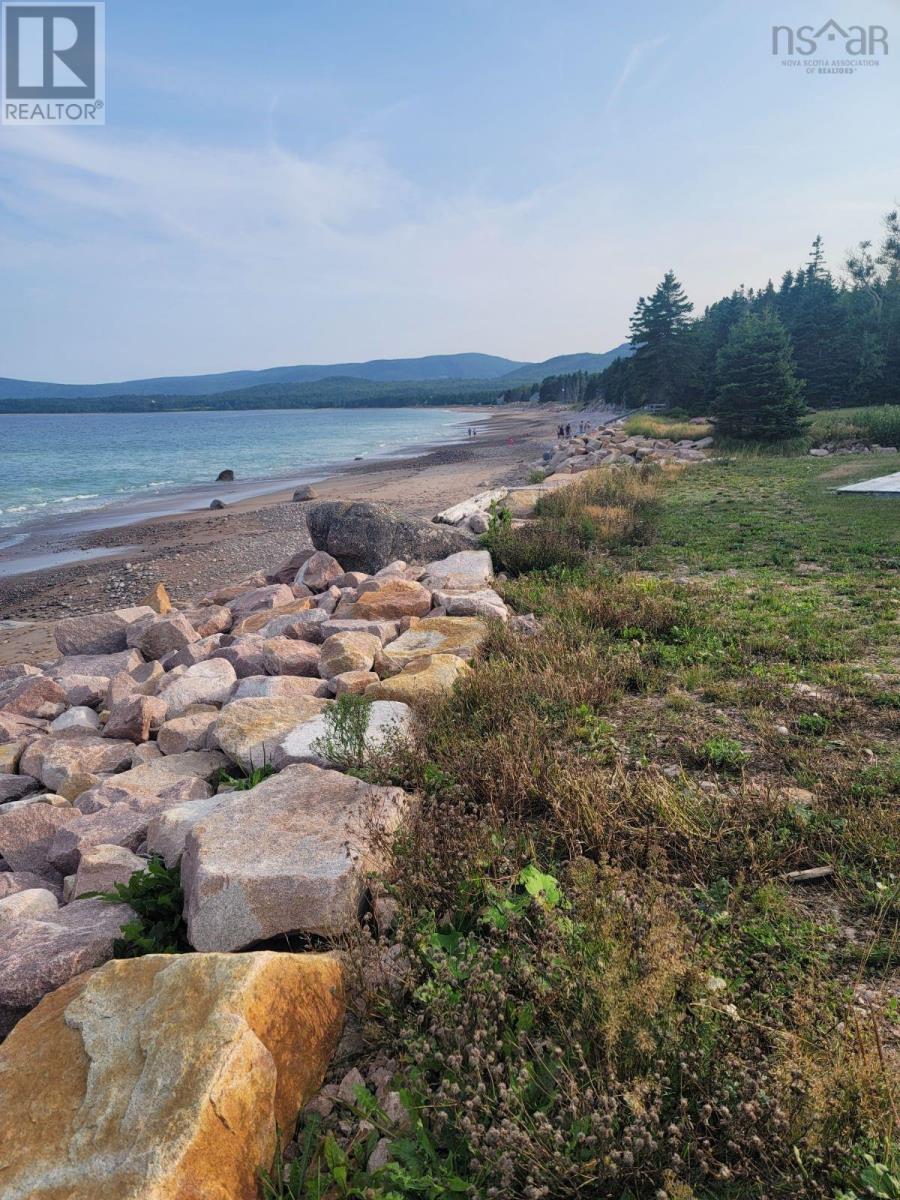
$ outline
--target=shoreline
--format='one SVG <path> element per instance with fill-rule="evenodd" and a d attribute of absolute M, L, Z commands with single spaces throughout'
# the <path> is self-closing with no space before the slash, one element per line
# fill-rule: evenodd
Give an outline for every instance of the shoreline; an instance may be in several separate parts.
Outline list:
<path fill-rule="evenodd" d="M 291 502 L 295 487 L 313 481 L 319 499 L 371 499 L 426 518 L 471 494 L 497 484 L 528 481 L 525 463 L 534 459 L 555 436 L 558 412 L 510 405 L 478 422 L 481 431 L 476 438 L 412 447 L 395 455 L 296 473 L 287 480 L 260 480 L 253 493 L 230 503 L 226 509 L 187 508 L 130 519 L 119 507 L 79 514 L 81 529 L 66 528 L 58 522 L 39 545 L 28 545 L 33 557 L 66 556 L 23 571 L 0 575 L 0 662 L 39 661 L 50 653 L 52 624 L 63 616 L 137 604 L 160 581 L 179 603 L 212 586 L 232 582 L 259 569 L 272 569 L 307 543 L 301 505 Z M 24 555 L 0 555 L 6 564 L 30 560 Z M 469 410 L 453 408 L 464 417 Z M 233 485 L 218 483 L 218 491 Z"/>

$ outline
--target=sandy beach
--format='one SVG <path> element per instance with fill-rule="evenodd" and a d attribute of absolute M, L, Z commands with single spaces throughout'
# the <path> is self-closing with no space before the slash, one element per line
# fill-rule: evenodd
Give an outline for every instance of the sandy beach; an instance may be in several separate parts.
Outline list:
<path fill-rule="evenodd" d="M 96 511 L 82 519 L 59 524 L 41 538 L 31 538 L 21 572 L 0 577 L 0 662 L 39 661 L 53 656 L 52 624 L 65 615 L 136 604 L 160 581 L 177 602 L 260 569 L 270 570 L 307 542 L 301 506 L 291 502 L 292 490 L 309 475 L 286 483 L 272 481 L 272 490 L 230 501 L 228 494 L 240 496 L 244 484 L 218 485 L 217 492 L 229 506 L 224 510 L 185 511 L 136 520 L 129 518 L 128 503 Z M 349 464 L 315 483 L 316 494 L 323 499 L 372 499 L 427 518 L 443 508 L 489 486 L 526 482 L 529 462 L 554 438 L 559 414 L 530 408 L 509 408 L 483 419 L 484 409 L 478 410 L 478 436 L 456 443 L 420 448 L 409 455 Z M 18 561 L 7 551 L 6 570 L 15 570 Z M 41 563 L 43 570 L 27 569 Z"/>

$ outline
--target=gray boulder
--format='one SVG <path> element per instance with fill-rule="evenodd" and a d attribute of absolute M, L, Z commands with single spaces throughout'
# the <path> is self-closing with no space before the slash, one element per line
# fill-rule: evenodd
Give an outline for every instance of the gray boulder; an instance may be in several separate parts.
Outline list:
<path fill-rule="evenodd" d="M 428 562 L 460 551 L 472 549 L 475 544 L 473 537 L 467 532 L 398 512 L 381 503 L 361 501 L 315 501 L 306 506 L 304 513 L 312 542 L 316 549 L 326 551 L 341 563 L 345 571 L 358 570 L 373 573 L 391 562 L 400 559 L 410 562 Z"/>
<path fill-rule="evenodd" d="M 95 900 L 77 900 L 46 919 L 23 919 L 4 931 L 3 953 L 0 957 L 0 1038 L 9 1032 L 18 1020 L 47 993 L 54 990 L 77 974 L 97 966 L 112 956 L 114 941 L 123 925 L 135 916 L 129 907 Z"/>
<path fill-rule="evenodd" d="M 181 872 L 185 895 L 185 911 L 191 943 L 200 951 L 232 951 L 280 934 L 296 931 L 332 936 L 344 931 L 356 920 L 369 875 L 385 867 L 382 840 L 396 829 L 411 799 L 399 788 L 374 786 L 349 776 L 308 765 L 291 766 L 249 791 L 218 798 L 223 802 L 195 824 L 187 836 Z"/>

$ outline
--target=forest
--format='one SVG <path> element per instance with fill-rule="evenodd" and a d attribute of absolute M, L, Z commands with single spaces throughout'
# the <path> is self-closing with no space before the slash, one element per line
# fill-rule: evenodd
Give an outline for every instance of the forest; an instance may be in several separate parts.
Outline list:
<path fill-rule="evenodd" d="M 540 401 L 590 406 L 602 403 L 631 409 L 654 403 L 692 415 L 715 414 L 733 429 L 771 438 L 795 433 L 804 412 L 858 405 L 900 404 L 900 214 L 895 210 L 886 214 L 879 242 L 862 241 L 846 258 L 839 278 L 827 267 L 822 237 L 816 237 L 806 262 L 759 289 L 740 286 L 695 317 L 693 305 L 673 271 L 668 271 L 651 296 L 639 298 L 630 323 L 632 355 L 619 358 L 601 373 L 577 373 L 546 378 L 540 386 Z"/>

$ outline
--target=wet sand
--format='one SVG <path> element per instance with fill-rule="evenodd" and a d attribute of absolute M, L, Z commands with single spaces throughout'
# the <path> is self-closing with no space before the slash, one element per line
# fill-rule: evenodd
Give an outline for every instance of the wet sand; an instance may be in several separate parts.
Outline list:
<path fill-rule="evenodd" d="M 218 485 L 217 492 L 229 505 L 225 510 L 195 510 L 129 522 L 127 503 L 60 523 L 42 539 L 29 538 L 25 567 L 47 562 L 48 555 L 61 554 L 53 566 L 0 577 L 0 662 L 28 661 L 39 662 L 55 656 L 51 625 L 63 616 L 138 603 L 160 581 L 180 604 L 218 585 L 234 582 L 258 570 L 271 570 L 308 542 L 301 506 L 290 501 L 295 486 L 309 478 L 308 473 L 261 494 L 229 501 L 228 485 Z M 430 518 L 441 509 L 489 486 L 527 482 L 527 466 L 554 437 L 559 414 L 529 408 L 504 410 L 479 423 L 477 437 L 422 450 L 405 458 L 390 458 L 350 464 L 314 484 L 317 496 L 324 499 L 364 499 L 382 502 L 406 512 Z M 232 489 L 247 488 L 238 480 Z"/>

